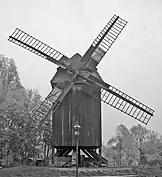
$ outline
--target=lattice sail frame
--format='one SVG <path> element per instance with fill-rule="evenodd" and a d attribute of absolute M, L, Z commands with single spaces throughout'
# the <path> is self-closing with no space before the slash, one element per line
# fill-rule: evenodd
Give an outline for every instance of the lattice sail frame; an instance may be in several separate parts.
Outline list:
<path fill-rule="evenodd" d="M 152 109 L 140 102 L 128 95 L 114 87 L 106 83 L 91 75 L 89 77 L 90 81 L 96 82 L 97 86 L 101 89 L 101 101 L 121 111 L 143 123 L 147 125 L 151 117 L 154 113 L 154 110 Z"/>
<path fill-rule="evenodd" d="M 56 87 L 54 87 L 54 88 L 44 100 L 39 107 L 36 112 L 35 112 L 33 116 L 37 121 L 42 119 L 45 115 L 47 115 L 50 110 L 51 112 L 51 109 L 53 105 L 58 98 L 62 92 L 62 90 Z"/>
<path fill-rule="evenodd" d="M 107 91 L 103 89 L 101 89 L 101 100 L 106 103 L 115 108 L 121 111 L 143 123 L 147 125 L 150 119 L 154 112 L 152 109 L 145 105 L 133 98 L 115 88 L 111 86 L 109 87 L 109 91 Z M 115 94 L 116 92 L 116 96 Z M 114 92 L 111 92 L 112 91 Z"/>
<path fill-rule="evenodd" d="M 92 52 L 91 58 L 97 62 L 99 63 L 103 57 L 107 52 L 115 41 L 126 25 L 127 23 L 128 22 L 124 20 L 118 16 L 114 15 L 111 19 L 103 29 L 97 37 L 92 44 L 92 45 L 94 48 L 97 47 L 93 53 Z"/>
<path fill-rule="evenodd" d="M 13 43 L 22 47 L 34 53 L 39 56 L 44 57 L 42 58 L 48 59 L 48 57 L 50 57 L 58 61 L 64 56 L 64 55 L 51 47 L 37 39 L 28 34 L 21 30 L 17 28 L 16 29 L 9 38 L 8 40 Z"/>

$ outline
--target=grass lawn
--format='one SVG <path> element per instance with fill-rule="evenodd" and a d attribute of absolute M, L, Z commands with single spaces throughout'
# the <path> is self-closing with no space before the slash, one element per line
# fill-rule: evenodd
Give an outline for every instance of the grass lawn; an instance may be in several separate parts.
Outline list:
<path fill-rule="evenodd" d="M 75 176 L 75 168 L 61 168 L 45 167 L 41 167 L 23 166 L 19 166 L 21 167 L 16 167 L 0 169 L 0 177 L 54 177 L 65 176 L 69 177 L 71 176 Z M 114 168 L 116 169 L 110 168 L 112 169 L 104 168 L 79 168 L 79 176 L 104 176 L 111 175 L 109 176 L 120 175 L 128 175 L 132 174 L 132 170 L 127 168 L 120 169 Z"/>
<path fill-rule="evenodd" d="M 18 167 L 8 168 L 0 169 L 0 177 L 56 177 L 60 176 L 56 174 L 55 170 L 50 170 L 46 167 L 37 167 L 25 166 L 22 166 Z"/>
<path fill-rule="evenodd" d="M 16 167 L 0 169 L 0 177 L 57 177 L 62 176 L 66 177 L 75 176 L 75 168 L 63 168 L 45 167 L 41 167 L 23 166 L 19 166 L 21 167 Z M 133 172 L 131 168 L 79 168 L 79 176 L 116 176 L 122 176 L 133 175 Z M 162 173 L 160 169 L 160 171 L 152 170 L 155 172 L 152 172 L 148 170 L 145 170 L 148 172 L 141 172 L 143 171 L 139 169 L 138 173 L 137 173 L 139 177 L 144 177 L 142 176 L 152 177 L 156 174 L 159 174 L 156 176 L 161 177 L 162 177 Z"/>

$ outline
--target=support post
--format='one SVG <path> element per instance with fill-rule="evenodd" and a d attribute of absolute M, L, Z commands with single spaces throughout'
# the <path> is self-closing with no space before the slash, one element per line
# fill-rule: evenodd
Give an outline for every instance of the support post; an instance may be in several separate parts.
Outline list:
<path fill-rule="evenodd" d="M 79 145 L 79 140 L 78 143 L 78 167 L 80 167 L 81 163 L 81 152 L 80 154 L 81 151 Z"/>
<path fill-rule="evenodd" d="M 99 149 L 99 165 L 101 162 L 102 150 L 100 146 Z"/>
<path fill-rule="evenodd" d="M 52 164 L 54 164 L 54 147 L 52 147 Z"/>
<path fill-rule="evenodd" d="M 76 177 L 78 177 L 78 160 L 79 162 L 78 157 L 78 139 L 76 135 Z"/>
<path fill-rule="evenodd" d="M 78 171 L 78 158 L 79 160 L 78 156 L 79 146 L 79 142 L 78 137 L 80 134 L 79 130 L 81 127 L 79 124 L 78 118 L 76 118 L 74 128 L 75 131 L 74 132 L 76 143 L 76 177 L 78 177 L 79 176 Z"/>

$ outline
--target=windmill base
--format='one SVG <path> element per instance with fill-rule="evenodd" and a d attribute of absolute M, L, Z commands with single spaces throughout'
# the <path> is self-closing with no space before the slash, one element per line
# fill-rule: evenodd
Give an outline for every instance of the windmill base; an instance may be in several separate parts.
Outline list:
<path fill-rule="evenodd" d="M 83 147 L 79 147 L 78 150 L 78 165 L 79 167 L 83 167 L 98 166 L 96 167 L 103 166 L 107 166 L 108 162 L 103 156 L 102 158 L 101 152 L 101 148 L 96 149 L 96 148 Z M 59 167 L 69 167 L 76 166 L 76 148 L 74 147 L 64 147 L 62 148 L 55 148 L 55 152 L 53 148 L 52 163 L 53 165 Z M 98 153 L 97 151 L 98 149 Z M 84 156 L 83 154 L 84 152 Z"/>

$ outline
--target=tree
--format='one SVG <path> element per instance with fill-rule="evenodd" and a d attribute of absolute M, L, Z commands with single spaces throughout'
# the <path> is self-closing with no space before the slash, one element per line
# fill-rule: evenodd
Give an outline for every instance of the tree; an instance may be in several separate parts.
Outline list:
<path fill-rule="evenodd" d="M 14 117 L 12 109 L 13 110 L 15 110 L 15 115 L 17 114 L 18 110 L 18 109 L 15 108 L 16 100 L 14 97 L 16 96 L 16 94 L 18 91 L 23 89 L 22 85 L 21 85 L 19 77 L 15 63 L 13 59 L 10 59 L 6 57 L 3 56 L 5 55 L 0 55 L 0 124 L 0 134 L 2 135 L 0 139 L 1 148 L 1 152 L 8 151 L 10 140 L 13 135 L 14 129 L 14 123 L 16 118 Z"/>
<path fill-rule="evenodd" d="M 138 152 L 136 147 L 135 145 L 135 141 L 129 130 L 123 124 L 119 124 L 121 125 L 117 126 L 116 132 L 116 136 L 112 137 L 108 142 L 108 146 L 109 144 L 112 148 L 113 154 L 114 156 L 114 160 L 116 160 L 120 161 L 124 159 L 128 161 L 130 164 L 134 162 L 135 160 L 137 161 L 138 156 Z"/>
<path fill-rule="evenodd" d="M 103 147 L 104 152 L 104 156 L 107 158 L 112 159 L 119 162 L 119 161 L 124 159 L 128 161 L 130 165 L 131 164 L 158 164 L 162 165 L 162 136 L 156 132 L 152 130 L 149 130 L 139 124 L 135 125 L 129 130 L 125 126 L 121 124 L 121 125 L 117 126 L 116 133 L 116 135 L 109 140 L 106 146 Z"/>
<path fill-rule="evenodd" d="M 122 156 L 123 151 L 122 142 L 122 138 L 119 136 L 117 135 L 113 137 L 108 141 L 107 146 L 108 144 L 108 152 L 111 158 L 117 162 L 118 163 L 120 163 Z"/>
<path fill-rule="evenodd" d="M 148 133 L 146 137 L 147 137 L 146 141 L 144 142 L 144 146 L 145 154 L 147 158 L 149 164 L 162 164 L 162 141 L 161 137 L 157 132 L 150 130 L 148 130 Z"/>
<path fill-rule="evenodd" d="M 22 85 L 20 81 L 16 66 L 14 60 L 0 55 L 0 147 L 1 157 L 5 155 L 7 157 L 9 153 L 15 156 L 20 156 L 33 155 L 37 150 L 35 147 L 40 143 L 37 138 L 37 134 L 33 131 L 33 127 L 37 124 L 36 120 L 33 120 L 32 117 L 33 112 L 35 112 L 41 102 L 41 98 L 40 94 L 36 91 L 31 89 L 25 89 Z"/>
<path fill-rule="evenodd" d="M 0 89 L 1 87 L 0 94 L 0 103 L 8 99 L 10 99 L 11 92 L 14 92 L 23 89 L 23 86 L 21 85 L 19 76 L 17 70 L 17 68 L 13 59 L 10 59 L 1 54 L 0 57 Z"/>
<path fill-rule="evenodd" d="M 136 147 L 138 148 L 139 152 L 140 159 L 140 163 L 146 163 L 147 158 L 146 157 L 144 147 L 144 143 L 147 139 L 148 130 L 144 127 L 139 124 L 134 126 L 130 129 L 130 130 L 132 134 L 136 141 Z"/>

